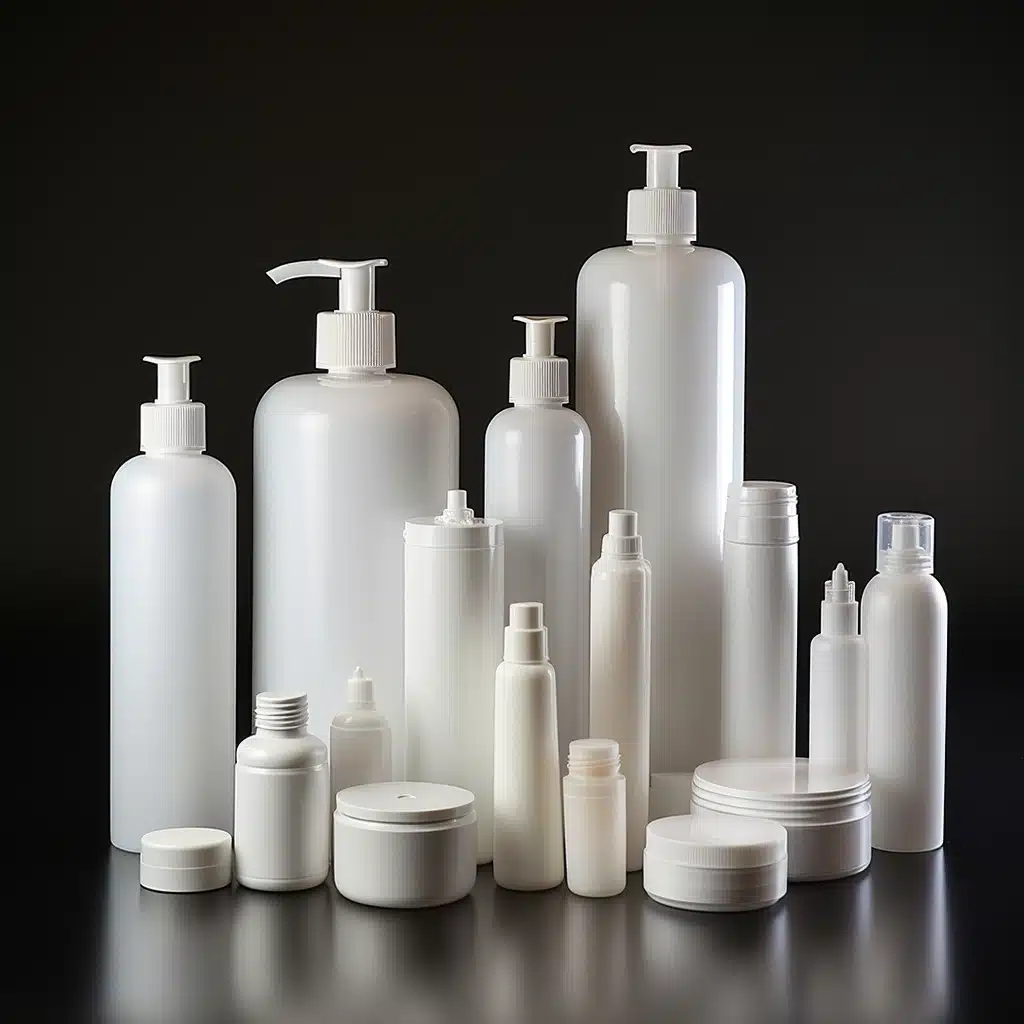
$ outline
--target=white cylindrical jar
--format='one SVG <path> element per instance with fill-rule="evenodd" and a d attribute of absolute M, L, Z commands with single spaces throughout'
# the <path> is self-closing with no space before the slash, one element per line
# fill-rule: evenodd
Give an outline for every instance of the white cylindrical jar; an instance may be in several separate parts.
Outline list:
<path fill-rule="evenodd" d="M 637 514 L 629 510 L 614 510 L 608 513 L 608 534 L 604 537 L 601 556 L 593 566 L 591 588 L 591 694 L 590 735 L 617 740 L 626 786 L 627 840 L 626 871 L 641 870 L 648 818 L 650 778 L 651 579 L 651 565 L 643 556 L 641 538 L 637 531 Z"/>
<path fill-rule="evenodd" d="M 726 758 L 795 757 L 798 537 L 797 496 L 794 484 L 773 481 L 746 481 L 729 486 L 724 539 L 723 645 L 722 668 L 722 756 Z"/>
<path fill-rule="evenodd" d="M 358 666 L 347 682 L 347 704 L 345 710 L 335 715 L 330 728 L 330 801 L 332 805 L 338 791 L 359 785 L 391 781 L 392 762 L 391 749 L 391 732 L 386 717 L 376 710 L 372 680 Z"/>
<path fill-rule="evenodd" d="M 306 694 L 290 695 L 262 691 L 256 696 L 255 733 L 238 746 L 235 782 L 235 819 L 234 824 L 235 872 L 238 883 L 249 888 L 272 891 L 308 889 L 320 884 L 327 878 L 329 861 L 329 776 L 326 745 L 317 737 L 308 733 L 308 704 Z"/>
<path fill-rule="evenodd" d="M 407 520 L 405 527 L 405 597 L 404 610 L 406 733 L 406 774 L 410 780 L 435 782 L 467 789 L 474 794 L 479 823 L 477 834 L 479 864 L 493 859 L 494 674 L 502 652 L 504 555 L 502 525 L 498 520 L 474 518 L 463 490 L 449 490 L 446 511 L 439 516 Z"/>
<path fill-rule="evenodd" d="M 566 775 L 563 780 L 565 835 L 566 877 L 568 888 L 578 896 L 605 897 L 615 895 L 625 889 L 627 865 L 627 782 L 619 770 L 620 763 L 619 746 L 614 740 L 592 738 L 571 741 Z"/>

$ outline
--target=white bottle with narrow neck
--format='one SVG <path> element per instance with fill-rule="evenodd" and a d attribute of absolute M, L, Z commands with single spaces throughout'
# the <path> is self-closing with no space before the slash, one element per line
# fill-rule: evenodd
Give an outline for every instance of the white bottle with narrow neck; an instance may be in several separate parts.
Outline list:
<path fill-rule="evenodd" d="M 359 785 L 392 781 L 391 731 L 386 717 L 377 710 L 373 691 L 373 679 L 365 674 L 358 665 L 347 682 L 347 699 L 345 709 L 334 716 L 330 729 L 330 748 L 331 809 L 338 791 Z"/>
<path fill-rule="evenodd" d="M 190 399 L 190 366 L 199 356 L 148 357 L 158 368 L 157 400 L 141 406 L 141 454 L 129 460 L 117 471 L 110 488 L 110 835 L 113 846 L 138 853 L 144 833 L 170 828 L 195 826 L 231 831 L 235 719 L 236 625 L 236 486 L 228 469 L 206 454 L 205 406 Z"/>
<path fill-rule="evenodd" d="M 855 598 L 855 583 L 850 580 L 843 564 L 839 563 L 824 587 L 824 599 L 821 604 L 821 632 L 812 640 L 810 648 L 809 721 L 809 757 L 811 761 L 829 761 L 857 773 L 867 772 L 867 648 L 863 637 L 858 634 L 858 604 Z"/>
<path fill-rule="evenodd" d="M 558 669 L 558 721 L 562 760 L 567 756 L 569 740 L 585 735 L 587 725 L 588 589 L 590 566 L 590 432 L 582 416 L 567 407 L 569 395 L 569 360 L 554 355 L 555 325 L 568 319 L 564 316 L 514 317 L 526 325 L 526 353 L 510 361 L 509 398 L 513 406 L 498 413 L 488 426 L 485 441 L 485 514 L 503 521 L 506 553 L 505 604 L 538 600 L 545 605 L 552 660 Z"/>
<path fill-rule="evenodd" d="M 868 725 L 867 758 L 872 787 L 872 846 L 877 849 L 894 852 L 924 852 L 938 848 L 943 843 L 945 750 L 947 627 L 947 597 L 934 575 L 934 519 L 926 514 L 893 512 L 880 515 L 878 521 L 877 575 L 867 584 L 862 597 L 862 629 L 868 652 Z"/>

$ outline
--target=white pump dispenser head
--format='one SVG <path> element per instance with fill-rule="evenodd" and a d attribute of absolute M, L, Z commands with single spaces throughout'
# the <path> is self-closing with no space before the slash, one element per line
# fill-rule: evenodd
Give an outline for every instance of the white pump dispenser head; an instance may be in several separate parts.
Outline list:
<path fill-rule="evenodd" d="M 347 681 L 347 701 L 349 709 L 375 711 L 375 703 L 373 693 L 373 678 L 365 675 L 361 667 L 357 666 L 353 674 Z"/>
<path fill-rule="evenodd" d="M 696 241 L 696 191 L 679 188 L 678 156 L 692 149 L 689 145 L 662 145 L 634 144 L 629 148 L 632 153 L 645 152 L 647 160 L 646 188 L 629 190 L 627 204 L 627 239 L 632 242 L 678 241 L 691 242 Z"/>
<path fill-rule="evenodd" d="M 858 603 L 855 599 L 855 583 L 850 579 L 843 563 L 838 563 L 833 572 L 831 579 L 824 584 L 824 599 L 821 604 L 821 634 L 827 636 L 856 636 L 858 632 Z"/>
<path fill-rule="evenodd" d="M 190 400 L 190 364 L 200 360 L 199 355 L 185 356 L 145 356 L 144 361 L 157 365 L 157 396 L 155 402 L 142 404 L 140 421 L 141 450 L 149 455 L 176 452 L 202 452 L 206 448 L 205 405 Z"/>
<path fill-rule="evenodd" d="M 565 405 L 569 399 L 568 360 L 554 355 L 555 324 L 568 321 L 566 316 L 530 316 L 518 315 L 513 320 L 526 324 L 526 343 L 525 356 L 510 359 L 509 390 L 509 400 L 516 405 L 545 404 Z"/>
<path fill-rule="evenodd" d="M 388 265 L 386 259 L 343 261 L 328 259 L 318 259 L 287 263 L 266 272 L 275 284 L 302 277 L 323 277 L 339 279 L 339 303 L 337 311 L 319 312 L 317 318 L 316 366 L 333 374 L 343 375 L 354 372 L 381 372 L 395 366 L 395 319 L 393 313 L 374 309 L 375 268 Z"/>

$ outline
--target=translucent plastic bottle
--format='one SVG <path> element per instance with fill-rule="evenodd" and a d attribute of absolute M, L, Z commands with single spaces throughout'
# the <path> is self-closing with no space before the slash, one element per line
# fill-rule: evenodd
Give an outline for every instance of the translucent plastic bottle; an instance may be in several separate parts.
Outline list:
<path fill-rule="evenodd" d="M 325 372 L 290 377 L 272 386 L 257 407 L 254 430 L 254 691 L 300 687 L 308 692 L 311 732 L 326 742 L 336 705 L 337 670 L 359 663 L 373 664 L 378 680 L 377 702 L 393 731 L 394 778 L 403 778 L 404 714 L 402 687 L 402 530 L 406 519 L 431 513 L 438 496 L 456 484 L 458 468 L 458 415 L 452 399 L 440 385 L 423 378 L 386 372 L 395 365 L 394 314 L 374 309 L 374 271 L 384 260 L 350 262 L 319 260 L 288 264 L 269 272 L 275 283 L 307 276 L 339 278 L 339 309 L 317 315 L 316 365 Z"/>
<path fill-rule="evenodd" d="M 544 604 L 552 659 L 558 670 L 558 729 L 563 762 L 571 739 L 587 735 L 588 590 L 590 567 L 590 431 L 580 415 L 566 406 L 569 395 L 568 360 L 554 355 L 554 325 L 567 319 L 561 316 L 541 317 L 518 316 L 514 319 L 526 324 L 526 355 L 510 360 L 509 398 L 513 406 L 498 413 L 488 426 L 485 442 L 485 515 L 503 521 L 506 555 L 505 604 L 534 601 Z"/>
<path fill-rule="evenodd" d="M 601 523 L 610 508 L 633 508 L 641 517 L 646 555 L 657 568 L 653 581 L 652 664 L 652 769 L 656 772 L 684 772 L 719 755 L 720 720 L 722 540 L 727 484 L 742 477 L 745 284 L 739 265 L 726 253 L 696 245 L 696 195 L 678 188 L 678 155 L 689 146 L 632 146 L 647 153 L 647 187 L 629 192 L 626 234 L 630 244 L 597 252 L 581 268 L 577 292 L 577 407 L 593 433 L 592 521 Z M 599 556 L 597 535 L 592 537 L 592 558 Z"/>
<path fill-rule="evenodd" d="M 373 693 L 373 679 L 365 675 L 358 665 L 347 683 L 347 699 L 345 709 L 334 716 L 330 729 L 330 747 L 331 811 L 333 815 L 335 797 L 340 790 L 359 785 L 391 781 L 392 760 L 391 751 L 392 744 L 390 727 L 386 717 L 377 711 Z"/>

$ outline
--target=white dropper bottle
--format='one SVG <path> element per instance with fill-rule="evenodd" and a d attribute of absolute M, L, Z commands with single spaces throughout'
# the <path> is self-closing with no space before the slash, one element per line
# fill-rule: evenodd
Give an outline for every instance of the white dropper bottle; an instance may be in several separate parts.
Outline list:
<path fill-rule="evenodd" d="M 334 716 L 330 729 L 330 765 L 332 814 L 336 795 L 339 791 L 357 785 L 392 781 L 391 731 L 386 717 L 376 709 L 373 692 L 373 679 L 365 674 L 358 665 L 347 682 L 347 701 L 345 709 Z"/>

